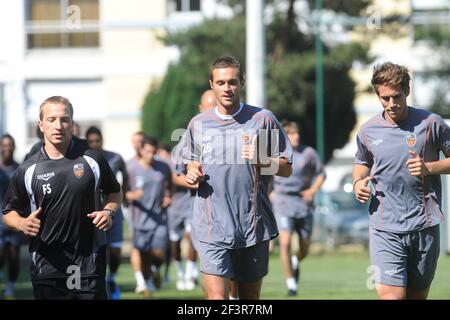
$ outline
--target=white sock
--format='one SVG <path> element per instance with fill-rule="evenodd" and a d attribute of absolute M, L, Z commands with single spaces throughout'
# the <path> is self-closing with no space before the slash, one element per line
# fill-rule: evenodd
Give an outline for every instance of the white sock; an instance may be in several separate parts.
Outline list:
<path fill-rule="evenodd" d="M 107 281 L 110 282 L 116 282 L 116 273 L 110 272 L 108 276 L 108 277 Z"/>
<path fill-rule="evenodd" d="M 141 271 L 136 271 L 134 275 L 136 280 L 137 286 L 137 287 L 141 288 L 146 286 L 146 282 Z"/>
<path fill-rule="evenodd" d="M 198 278 L 198 270 L 196 262 L 192 262 L 193 266 L 192 264 L 192 273 L 191 271 L 192 278 Z"/>
<path fill-rule="evenodd" d="M 291 261 L 292 269 L 294 269 L 298 268 L 298 257 L 296 255 L 292 255 L 291 257 Z"/>
<path fill-rule="evenodd" d="M 185 279 L 190 280 L 191 280 L 194 275 L 193 273 L 195 266 L 195 262 L 188 260 L 186 261 L 185 278 Z"/>
<path fill-rule="evenodd" d="M 183 279 L 184 274 L 184 270 L 182 261 L 181 260 L 179 261 L 175 261 L 175 264 L 177 272 L 177 278 L 179 279 Z"/>
<path fill-rule="evenodd" d="M 297 284 L 294 278 L 295 277 L 291 277 L 286 279 L 287 288 L 290 290 L 297 290 Z"/>
<path fill-rule="evenodd" d="M 229 300 L 239 300 L 239 297 L 234 297 L 230 295 L 229 296 Z"/>

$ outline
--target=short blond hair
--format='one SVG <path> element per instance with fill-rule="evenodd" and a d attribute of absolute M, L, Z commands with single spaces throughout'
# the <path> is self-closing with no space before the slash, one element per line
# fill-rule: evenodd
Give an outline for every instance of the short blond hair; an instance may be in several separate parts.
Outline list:
<path fill-rule="evenodd" d="M 60 96 L 53 96 L 44 100 L 41 104 L 39 110 L 39 118 L 42 122 L 43 118 L 43 110 L 45 106 L 46 105 L 50 103 L 57 103 L 65 105 L 67 108 L 71 119 L 73 119 L 73 107 L 71 103 L 67 98 Z"/>

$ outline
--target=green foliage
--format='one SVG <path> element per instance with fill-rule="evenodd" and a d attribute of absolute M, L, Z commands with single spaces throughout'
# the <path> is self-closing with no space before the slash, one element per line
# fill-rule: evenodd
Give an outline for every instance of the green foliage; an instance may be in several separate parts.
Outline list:
<path fill-rule="evenodd" d="M 209 88 L 208 79 L 209 65 L 221 55 L 235 55 L 243 65 L 245 75 L 245 18 L 240 14 L 229 20 L 207 20 L 202 24 L 181 32 L 168 35 L 164 40 L 167 45 L 175 45 L 180 49 L 181 55 L 177 64 L 170 67 L 166 76 L 159 87 L 153 85 L 144 105 L 144 131 L 154 135 L 166 143 L 170 142 L 170 134 L 172 129 L 186 127 L 190 116 L 196 113 L 201 93 Z M 315 146 L 315 65 L 314 36 L 302 34 L 297 27 L 290 11 L 288 20 L 283 12 L 277 13 L 271 23 L 266 29 L 267 65 L 267 89 L 268 107 L 280 119 L 287 119 L 298 122 L 302 128 L 302 139 L 305 144 Z M 347 44 L 331 48 L 324 44 L 325 114 L 325 161 L 329 160 L 334 149 L 344 147 L 356 122 L 353 100 L 355 96 L 355 84 L 348 74 L 353 62 L 358 61 L 364 63 L 368 62 L 367 49 L 358 44 Z M 242 98 L 245 102 L 245 91 Z"/>

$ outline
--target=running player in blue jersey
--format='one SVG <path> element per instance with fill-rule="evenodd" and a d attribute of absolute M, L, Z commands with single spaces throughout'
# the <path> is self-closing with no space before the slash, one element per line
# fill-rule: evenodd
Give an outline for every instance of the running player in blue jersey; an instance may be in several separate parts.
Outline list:
<path fill-rule="evenodd" d="M 0 268 L 8 261 L 8 276 L 6 288 L 3 294 L 4 299 L 9 300 L 14 298 L 15 283 L 18 278 L 20 270 L 20 247 L 24 240 L 23 234 L 7 227 L 6 228 L 0 218 Z M 2 200 L 11 179 L 19 165 L 14 159 L 15 141 L 13 137 L 8 134 L 4 134 L 1 138 L 0 142 L 1 154 L 2 158 L 0 164 L 0 168 L 2 171 L 0 182 L 1 186 Z"/>
<path fill-rule="evenodd" d="M 353 174 L 353 184 L 356 197 L 361 203 L 370 200 L 369 212 L 370 216 L 370 255 L 375 278 L 377 293 L 381 299 L 426 299 L 435 271 L 439 254 L 439 225 L 444 219 L 441 207 L 442 196 L 440 174 L 450 174 L 450 129 L 438 115 L 406 105 L 410 90 L 410 78 L 407 68 L 388 62 L 374 66 L 372 84 L 383 108 L 382 112 L 374 116 L 361 126 L 357 136 L 357 146 Z M 445 159 L 440 160 L 440 152 L 444 153 Z"/>
<path fill-rule="evenodd" d="M 120 206 L 113 220 L 112 227 L 107 232 L 107 245 L 108 243 L 107 255 L 109 267 L 109 273 L 107 277 L 107 289 L 109 296 L 112 300 L 120 300 L 120 289 L 117 284 L 116 279 L 116 275 L 121 262 L 121 250 L 123 242 L 123 221 L 124 219 L 122 209 Z M 89 127 L 85 135 L 89 148 L 99 151 L 108 162 L 111 169 L 116 177 L 120 173 L 122 180 L 122 189 L 127 191 L 128 185 L 128 175 L 125 164 L 122 157 L 117 153 L 109 151 L 103 149 L 103 136 L 101 131 L 96 127 Z"/>
<path fill-rule="evenodd" d="M 300 261 L 304 259 L 308 253 L 313 226 L 314 196 L 324 182 L 326 178 L 324 167 L 317 153 L 313 148 L 300 144 L 300 136 L 297 124 L 293 122 L 284 122 L 283 127 L 293 148 L 292 176 L 286 178 L 274 176 L 274 189 L 271 196 L 275 215 L 280 233 L 279 241 L 280 245 L 280 256 L 285 276 L 288 289 L 288 296 L 294 296 L 297 294 L 297 285 L 299 268 Z M 290 257 L 292 236 L 293 232 L 298 233 L 298 250 L 296 256 Z"/>
<path fill-rule="evenodd" d="M 229 299 L 229 279 L 235 279 L 238 284 L 239 298 L 244 299 L 259 299 L 262 279 L 268 272 L 269 241 L 279 234 L 268 196 L 268 186 L 273 174 L 287 176 L 291 174 L 292 149 L 279 122 L 270 111 L 239 102 L 244 79 L 239 60 L 232 57 L 221 57 L 212 64 L 210 70 L 210 85 L 216 96 L 217 107 L 196 116 L 190 121 L 186 135 L 186 145 L 184 157 L 187 164 L 186 182 L 193 185 L 199 183 L 194 201 L 191 236 L 200 259 L 200 268 L 203 274 L 205 295 L 207 299 Z"/>

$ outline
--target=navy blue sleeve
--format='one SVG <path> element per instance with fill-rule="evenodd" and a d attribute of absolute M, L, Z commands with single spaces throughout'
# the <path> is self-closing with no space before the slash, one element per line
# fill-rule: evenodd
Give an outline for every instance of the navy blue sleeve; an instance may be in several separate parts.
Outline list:
<path fill-rule="evenodd" d="M 29 204 L 29 198 L 26 189 L 24 176 L 27 168 L 19 167 L 14 174 L 10 182 L 3 200 L 3 206 L 2 211 L 4 215 L 12 211 L 17 211 L 21 216 L 25 216 L 28 212 Z"/>

